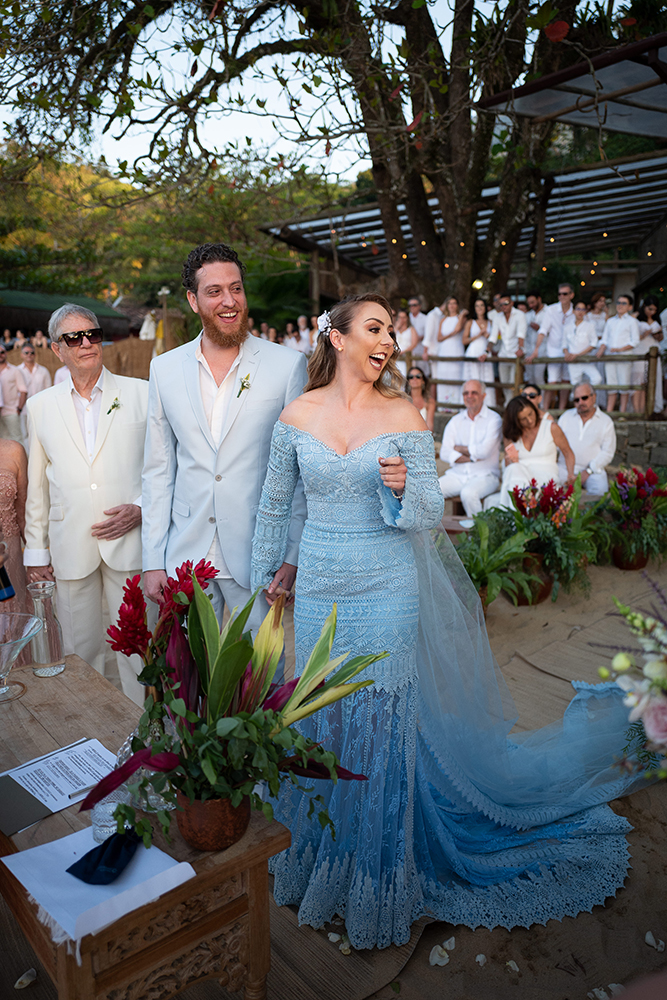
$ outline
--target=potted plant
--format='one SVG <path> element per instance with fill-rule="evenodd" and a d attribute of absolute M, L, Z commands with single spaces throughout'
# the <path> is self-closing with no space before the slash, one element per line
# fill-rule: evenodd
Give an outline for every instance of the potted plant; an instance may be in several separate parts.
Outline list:
<path fill-rule="evenodd" d="M 585 569 L 588 563 L 594 561 L 597 553 L 593 530 L 594 510 L 580 507 L 581 482 L 578 476 L 574 484 L 563 488 L 551 480 L 545 486 L 538 486 L 534 478 L 529 487 L 515 487 L 511 495 L 514 511 L 514 524 L 517 531 L 532 533 L 532 538 L 527 542 L 524 567 L 534 573 L 541 569 L 554 578 L 552 600 L 556 599 L 560 586 L 568 590 L 574 585 L 586 590 L 591 586 Z"/>
<path fill-rule="evenodd" d="M 495 511 L 477 514 L 474 519 L 474 526 L 466 536 L 462 536 L 456 545 L 457 552 L 480 597 L 485 615 L 489 606 L 503 590 L 516 605 L 521 592 L 530 600 L 532 584 L 539 582 L 537 577 L 521 568 L 518 563 L 524 552 L 526 543 L 535 536 L 526 532 L 513 532 L 498 542 L 498 530 L 493 532 L 495 544 L 491 541 L 492 535 L 489 524 L 489 514 L 495 521 Z M 435 540 L 438 547 L 439 535 Z"/>
<path fill-rule="evenodd" d="M 645 474 L 636 468 L 619 470 L 610 485 L 609 493 L 602 503 L 600 509 L 601 516 L 597 526 L 600 548 L 610 554 L 614 563 L 620 569 L 633 570 L 644 568 L 650 558 L 661 556 L 667 545 L 667 489 L 659 484 L 659 478 L 650 467 Z"/>
<path fill-rule="evenodd" d="M 298 775 L 314 778 L 365 780 L 343 769 L 335 754 L 296 731 L 293 724 L 374 681 L 353 681 L 354 676 L 387 653 L 354 657 L 345 663 L 346 654 L 330 659 L 336 624 L 335 604 L 301 676 L 277 686 L 272 681 L 282 653 L 284 600 L 275 601 L 253 641 L 245 627 L 256 595 L 221 631 L 204 587 L 215 571 L 203 561 L 194 569 L 187 563 L 167 585 L 160 618 L 153 634 L 146 627 L 146 604 L 137 577 L 127 583 L 117 625 L 109 630 L 114 648 L 141 653 L 146 666 L 139 678 L 150 687 L 132 756 L 103 779 L 80 805 L 87 810 L 142 768 L 145 775 L 129 786 L 133 794 L 148 804 L 148 793 L 159 793 L 167 803 L 177 805 L 177 822 L 185 840 L 203 850 L 222 849 L 243 835 L 253 806 L 272 819 L 273 809 L 257 790 L 262 781 L 270 796 L 277 796 L 282 780 L 296 781 Z M 120 833 L 126 821 L 149 845 L 152 833 L 150 819 L 138 817 L 132 806 L 120 805 L 115 812 Z M 156 814 L 164 833 L 168 836 L 171 814 L 164 808 Z M 319 795 L 311 797 L 311 812 L 320 801 L 320 822 L 331 823 Z M 218 830 L 216 823 L 226 817 L 232 831 Z M 198 821 L 205 827 L 197 832 Z"/>

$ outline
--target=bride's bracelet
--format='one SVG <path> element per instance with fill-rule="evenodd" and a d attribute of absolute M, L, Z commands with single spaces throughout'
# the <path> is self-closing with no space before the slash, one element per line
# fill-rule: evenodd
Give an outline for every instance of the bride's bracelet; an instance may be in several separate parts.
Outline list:
<path fill-rule="evenodd" d="M 402 501 L 403 494 L 403 490 L 399 495 L 395 490 L 391 489 L 391 492 L 395 499 L 397 499 L 399 502 Z"/>

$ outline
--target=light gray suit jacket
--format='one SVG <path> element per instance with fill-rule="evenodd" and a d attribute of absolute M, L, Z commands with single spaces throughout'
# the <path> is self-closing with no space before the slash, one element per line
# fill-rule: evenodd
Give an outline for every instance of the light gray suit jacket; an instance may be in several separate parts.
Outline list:
<path fill-rule="evenodd" d="M 266 476 L 272 432 L 283 408 L 301 393 L 307 380 L 305 359 L 302 353 L 252 337 L 244 344 L 244 357 L 236 372 L 230 405 L 219 445 L 212 438 L 204 410 L 199 381 L 199 363 L 195 354 L 199 339 L 155 358 L 151 367 L 142 495 L 143 570 L 164 569 L 170 574 L 188 558 L 195 563 L 207 555 L 217 530 L 224 559 L 233 578 L 247 590 L 250 586 L 251 545 L 262 487 Z M 298 547 L 306 514 L 305 497 L 300 483 L 294 498 L 286 561 L 295 565 L 298 561 Z M 250 386 L 239 394 L 241 379 L 248 375 Z"/>

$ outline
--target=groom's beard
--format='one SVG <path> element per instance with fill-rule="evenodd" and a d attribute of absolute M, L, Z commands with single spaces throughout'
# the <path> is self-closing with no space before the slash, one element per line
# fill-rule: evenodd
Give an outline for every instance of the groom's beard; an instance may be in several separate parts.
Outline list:
<path fill-rule="evenodd" d="M 228 331 L 221 331 L 216 324 L 213 318 L 205 317 L 201 316 L 203 329 L 208 338 L 218 346 L 225 348 L 239 346 L 248 338 L 248 317 L 249 309 L 247 304 L 245 308 L 237 317 L 236 324 Z"/>

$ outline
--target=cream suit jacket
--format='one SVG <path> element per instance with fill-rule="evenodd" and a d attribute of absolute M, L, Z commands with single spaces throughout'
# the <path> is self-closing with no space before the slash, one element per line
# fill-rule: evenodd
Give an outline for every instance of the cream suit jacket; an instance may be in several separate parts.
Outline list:
<path fill-rule="evenodd" d="M 102 398 L 93 459 L 89 459 L 74 406 L 69 379 L 39 393 L 28 400 L 26 406 L 30 446 L 26 511 L 26 550 L 49 550 L 56 579 L 82 579 L 94 571 L 102 560 L 112 569 L 122 571 L 138 568 L 141 564 L 141 530 L 138 526 L 117 540 L 99 540 L 91 535 L 91 525 L 105 521 L 104 510 L 135 501 L 141 494 L 141 474 L 148 402 L 148 383 L 143 380 L 115 375 L 103 368 Z"/>
<path fill-rule="evenodd" d="M 196 350 L 200 338 L 155 358 L 151 365 L 149 406 L 142 494 L 143 522 L 143 571 L 165 569 L 169 575 L 188 558 L 196 563 L 209 552 L 216 531 L 230 575 L 246 590 L 250 587 L 251 546 L 260 497 L 267 470 L 273 428 L 283 409 L 302 392 L 307 379 L 304 354 L 250 336 L 244 345 L 243 357 L 235 376 L 230 405 L 219 444 L 213 440 L 203 407 Z M 300 480 L 293 500 L 286 561 L 296 565 L 301 534 L 306 513 L 303 489 Z M 248 375 L 249 388 L 241 390 L 241 379 Z"/>

